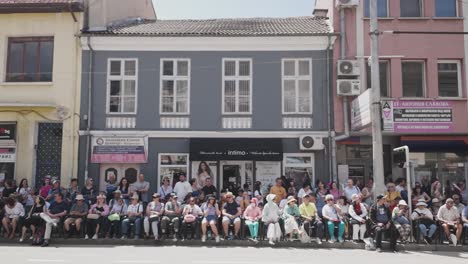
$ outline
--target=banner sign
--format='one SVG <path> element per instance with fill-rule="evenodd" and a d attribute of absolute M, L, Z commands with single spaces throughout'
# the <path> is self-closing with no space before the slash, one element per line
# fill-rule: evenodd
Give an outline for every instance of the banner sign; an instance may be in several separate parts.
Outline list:
<path fill-rule="evenodd" d="M 358 97 L 352 101 L 351 108 L 351 129 L 354 131 L 358 131 L 362 129 L 371 124 L 370 102 L 370 98 L 372 89 L 368 89 Z"/>
<path fill-rule="evenodd" d="M 91 163 L 147 163 L 147 140 L 143 137 L 92 137 L 92 150 Z"/>
<path fill-rule="evenodd" d="M 401 100 L 399 101 L 382 101 L 382 105 L 383 131 L 397 133 L 444 133 L 453 131 L 452 102 L 448 101 L 440 101 L 420 100 L 414 101 L 408 100 Z"/>

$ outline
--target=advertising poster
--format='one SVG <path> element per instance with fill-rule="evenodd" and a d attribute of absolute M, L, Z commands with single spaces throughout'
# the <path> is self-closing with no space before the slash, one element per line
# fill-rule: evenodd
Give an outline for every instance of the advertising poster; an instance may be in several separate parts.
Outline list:
<path fill-rule="evenodd" d="M 196 180 L 198 189 L 202 189 L 205 185 L 205 178 L 210 177 L 214 186 L 217 186 L 217 162 L 215 161 L 193 161 L 192 164 L 192 171 L 191 178 L 195 178 Z"/>
<path fill-rule="evenodd" d="M 262 184 L 262 192 L 263 194 L 267 194 L 269 192 L 269 188 L 275 184 L 275 179 L 279 177 L 281 174 L 281 163 L 279 162 L 256 162 L 256 180 L 261 182 Z"/>

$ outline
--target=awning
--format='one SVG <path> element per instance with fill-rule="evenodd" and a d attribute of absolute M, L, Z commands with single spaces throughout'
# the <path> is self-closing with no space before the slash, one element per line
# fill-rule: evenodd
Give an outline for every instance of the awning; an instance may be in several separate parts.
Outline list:
<path fill-rule="evenodd" d="M 283 157 L 282 139 L 251 139 L 229 138 L 220 138 L 218 139 L 190 139 L 190 159 L 193 161 L 206 161 L 229 160 L 244 160 L 267 161 L 282 161 Z"/>
<path fill-rule="evenodd" d="M 401 136 L 401 145 L 407 145 L 411 152 L 443 152 L 468 153 L 468 136 Z"/>

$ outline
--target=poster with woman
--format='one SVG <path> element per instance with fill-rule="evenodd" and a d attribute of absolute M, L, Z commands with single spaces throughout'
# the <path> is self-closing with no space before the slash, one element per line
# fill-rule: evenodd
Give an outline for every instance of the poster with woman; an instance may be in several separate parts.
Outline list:
<path fill-rule="evenodd" d="M 217 180 L 217 162 L 215 161 L 193 161 L 192 164 L 192 173 L 191 177 L 196 179 L 197 188 L 200 189 L 204 187 L 206 178 L 209 177 L 212 179 L 212 183 L 215 187 L 216 186 Z"/>

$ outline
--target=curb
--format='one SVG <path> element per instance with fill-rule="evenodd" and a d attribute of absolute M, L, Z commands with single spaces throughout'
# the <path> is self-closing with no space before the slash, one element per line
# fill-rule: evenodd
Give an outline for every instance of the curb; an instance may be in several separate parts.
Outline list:
<path fill-rule="evenodd" d="M 188 240 L 175 242 L 169 239 L 161 241 L 138 239 L 139 240 L 129 239 L 124 240 L 118 239 L 108 239 L 88 240 L 72 238 L 68 239 L 59 238 L 55 239 L 51 239 L 51 247 L 58 246 L 94 246 L 98 247 L 119 246 L 150 246 L 163 247 L 167 246 L 196 247 L 246 247 L 269 248 L 287 248 L 310 249 L 336 249 L 359 250 L 364 250 L 364 244 L 357 244 L 350 242 L 336 243 L 331 244 L 325 241 L 320 245 L 314 242 L 308 243 L 302 243 L 298 241 L 284 241 L 278 242 L 273 246 L 266 241 L 261 241 L 256 243 L 249 240 L 227 241 L 220 241 L 220 244 L 213 241 L 208 241 L 203 243 L 199 240 Z M 408 244 L 404 245 L 398 245 L 398 250 L 403 251 L 430 251 L 453 252 L 468 252 L 468 246 L 456 247 L 438 244 L 429 246 L 421 244 Z M 21 243 L 6 239 L 0 239 L 0 246 L 30 246 L 29 240 Z M 388 247 L 384 241 L 384 249 Z"/>

